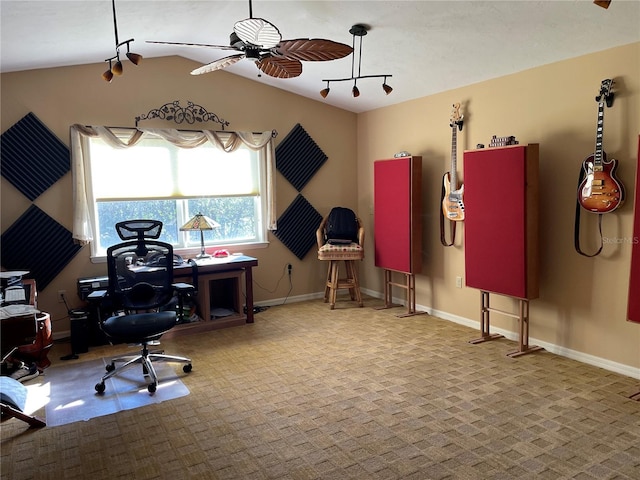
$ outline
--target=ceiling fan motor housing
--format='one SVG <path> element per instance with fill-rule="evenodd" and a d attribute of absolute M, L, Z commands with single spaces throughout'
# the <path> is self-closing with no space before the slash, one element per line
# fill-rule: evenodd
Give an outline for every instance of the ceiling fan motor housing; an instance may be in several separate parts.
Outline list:
<path fill-rule="evenodd" d="M 231 46 L 238 49 L 239 50 L 244 50 L 245 46 L 245 44 L 238 36 L 234 31 L 230 35 L 230 46 Z"/>

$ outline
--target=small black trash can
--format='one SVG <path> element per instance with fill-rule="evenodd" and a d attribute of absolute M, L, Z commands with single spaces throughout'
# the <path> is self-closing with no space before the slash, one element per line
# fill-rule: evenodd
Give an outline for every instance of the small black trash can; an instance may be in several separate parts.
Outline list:
<path fill-rule="evenodd" d="M 86 353 L 89 349 L 89 312 L 82 309 L 74 309 L 69 312 L 70 318 L 70 326 L 71 348 L 73 354 Z"/>

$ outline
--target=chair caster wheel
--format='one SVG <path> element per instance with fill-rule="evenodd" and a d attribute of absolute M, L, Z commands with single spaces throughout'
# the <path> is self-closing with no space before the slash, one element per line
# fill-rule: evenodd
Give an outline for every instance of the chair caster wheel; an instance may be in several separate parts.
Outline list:
<path fill-rule="evenodd" d="M 192 371 L 192 364 L 187 364 L 183 366 L 183 372 L 188 373 Z"/>
<path fill-rule="evenodd" d="M 109 364 L 105 366 L 107 372 L 111 372 L 111 371 L 115 370 L 115 364 L 116 363 L 112 362 Z"/>
<path fill-rule="evenodd" d="M 149 393 L 153 393 L 156 392 L 157 386 L 157 384 L 156 383 L 152 383 L 148 385 L 148 391 Z"/>
<path fill-rule="evenodd" d="M 98 383 L 95 385 L 95 389 L 97 393 L 104 393 L 106 387 L 104 382 L 100 382 L 102 383 Z"/>

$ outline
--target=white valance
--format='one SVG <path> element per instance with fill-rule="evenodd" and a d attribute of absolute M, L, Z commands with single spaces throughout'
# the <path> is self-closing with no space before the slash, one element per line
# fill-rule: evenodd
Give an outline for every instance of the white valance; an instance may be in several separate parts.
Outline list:
<path fill-rule="evenodd" d="M 94 238 L 89 208 L 88 190 L 90 165 L 88 137 L 99 137 L 113 148 L 129 148 L 148 136 L 160 137 L 174 145 L 183 148 L 195 148 L 208 142 L 224 152 L 232 152 L 242 145 L 256 151 L 262 151 L 261 160 L 264 164 L 266 174 L 267 222 L 268 230 L 276 230 L 277 226 L 276 221 L 274 173 L 275 169 L 275 150 L 272 132 L 268 131 L 257 134 L 250 132 L 223 132 L 210 130 L 194 131 L 181 131 L 174 129 L 164 129 L 142 128 L 131 129 L 131 136 L 124 140 L 114 133 L 114 129 L 103 126 L 84 126 L 76 124 L 70 127 L 71 154 L 72 163 L 74 212 L 73 219 L 73 240 L 82 245 L 90 243 Z"/>

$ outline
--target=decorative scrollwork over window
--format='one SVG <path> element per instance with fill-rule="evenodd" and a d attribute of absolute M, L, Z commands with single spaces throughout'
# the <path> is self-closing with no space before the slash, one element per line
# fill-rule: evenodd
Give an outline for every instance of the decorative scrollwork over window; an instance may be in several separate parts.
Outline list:
<path fill-rule="evenodd" d="M 165 104 L 158 108 L 153 109 L 146 113 L 135 117 L 135 125 L 138 126 L 139 121 L 145 120 L 158 119 L 169 121 L 179 124 L 185 123 L 189 124 L 193 124 L 197 122 L 214 122 L 219 124 L 223 131 L 230 123 L 222 119 L 215 113 L 208 112 L 205 108 L 188 100 L 186 107 L 180 106 L 180 102 L 177 100 Z"/>

